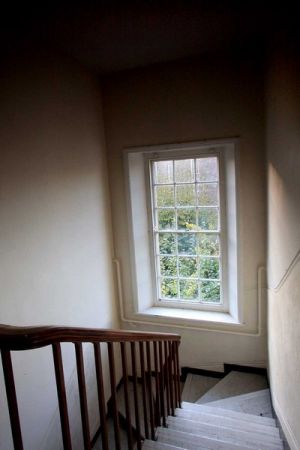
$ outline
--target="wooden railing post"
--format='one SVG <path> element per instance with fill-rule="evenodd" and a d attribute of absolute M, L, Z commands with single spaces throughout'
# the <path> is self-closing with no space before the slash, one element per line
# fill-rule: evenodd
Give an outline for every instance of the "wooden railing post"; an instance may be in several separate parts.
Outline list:
<path fill-rule="evenodd" d="M 117 403 L 116 384 L 115 366 L 114 355 L 113 342 L 108 342 L 109 367 L 110 371 L 110 378 L 111 392 L 112 408 L 114 425 L 115 447 L 116 450 L 121 450 L 120 435 L 120 430 Z"/>
<path fill-rule="evenodd" d="M 137 380 L 137 374 L 136 359 L 136 355 L 135 342 L 131 342 L 131 352 L 132 372 L 133 382 L 134 396 L 135 418 L 137 446 L 137 450 L 141 450 L 142 446 L 141 439 L 140 420 L 139 411 L 138 401 Z"/>
<path fill-rule="evenodd" d="M 132 428 L 131 423 L 131 414 L 130 403 L 128 385 L 128 379 L 127 360 L 126 347 L 126 343 L 122 342 L 120 344 L 121 348 L 121 352 L 122 366 L 123 374 L 124 394 L 125 404 L 126 418 L 127 432 L 128 446 L 128 450 L 133 450 Z"/>
<path fill-rule="evenodd" d="M 139 343 L 140 363 L 141 372 L 142 388 L 143 411 L 144 421 L 145 439 L 149 439 L 148 415 L 147 410 L 146 389 L 146 378 L 145 371 L 144 350 L 144 344 L 141 340 Z"/>
<path fill-rule="evenodd" d="M 80 343 L 75 343 L 76 361 L 77 367 L 77 371 L 79 394 L 80 404 L 82 424 L 84 450 L 91 450 L 91 443 L 89 421 L 88 412 L 88 408 L 86 390 L 85 379 L 84 366 L 82 344 Z"/>
<path fill-rule="evenodd" d="M 56 343 L 52 345 L 56 380 L 57 390 L 59 406 L 62 434 L 63 440 L 64 450 L 72 450 L 72 446 L 71 439 L 68 414 L 66 392 L 65 387 L 63 367 L 61 349 L 60 343 Z"/>
<path fill-rule="evenodd" d="M 23 446 L 21 430 L 19 416 L 17 400 L 14 378 L 13 369 L 11 359 L 10 351 L 5 350 L 1 350 L 2 363 L 3 367 L 4 377 L 5 384 L 7 397 L 9 412 L 11 427 L 13 441 L 15 450 L 23 450 Z"/>
<path fill-rule="evenodd" d="M 108 435 L 106 419 L 105 401 L 104 388 L 103 379 L 102 360 L 101 356 L 100 343 L 96 342 L 98 343 L 94 343 L 95 368 L 96 372 L 97 384 L 98 402 L 99 406 L 99 411 L 101 428 L 102 450 L 109 450 L 108 439 Z"/>

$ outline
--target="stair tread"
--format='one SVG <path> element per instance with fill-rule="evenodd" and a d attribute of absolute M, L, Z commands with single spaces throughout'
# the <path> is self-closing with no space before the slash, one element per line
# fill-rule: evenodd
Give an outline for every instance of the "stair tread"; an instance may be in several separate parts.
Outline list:
<path fill-rule="evenodd" d="M 182 400 L 190 402 L 194 402 L 200 398 L 203 395 L 220 381 L 220 379 L 211 377 L 188 373 L 187 377 L 185 381 L 183 390 L 182 395 Z"/>
<path fill-rule="evenodd" d="M 213 439 L 238 442 L 237 441 L 244 443 L 247 442 L 251 444 L 258 444 L 262 443 L 265 445 L 274 444 L 274 445 L 278 444 L 279 448 L 281 448 L 281 440 L 279 436 L 275 436 L 263 434 L 252 431 L 248 431 L 224 427 L 220 421 L 216 424 L 210 424 L 184 419 L 180 417 L 176 417 L 168 416 L 168 429 L 175 429 L 180 431 L 184 431 L 199 435 L 213 438 Z"/>
<path fill-rule="evenodd" d="M 232 371 L 222 379 L 214 386 L 196 401 L 196 403 L 201 404 L 223 399 L 224 398 L 230 397 L 264 389 L 268 387 L 266 376 L 255 374 L 242 372 Z"/>
<path fill-rule="evenodd" d="M 269 388 L 264 390 L 231 397 L 224 399 L 208 403 L 211 407 L 220 407 L 224 409 L 228 409 L 233 410 L 239 412 L 243 412 L 248 413 L 254 415 L 266 417 L 273 417 L 270 394 Z"/>
<path fill-rule="evenodd" d="M 276 427 L 275 419 L 268 417 L 264 417 L 256 415 L 249 414 L 244 412 L 240 412 L 224 408 L 215 405 L 210 407 L 210 404 L 198 404 L 194 403 L 182 402 L 182 408 L 185 410 L 189 410 L 205 412 L 209 413 L 214 415 L 223 417 L 224 416 L 234 418 L 236 418 L 254 423 L 260 423 L 272 427 Z"/>
<path fill-rule="evenodd" d="M 183 419 L 192 420 L 200 422 L 207 424 L 215 424 L 216 420 L 220 423 L 221 422 L 224 427 L 239 429 L 247 431 L 251 431 L 255 432 L 274 436 L 279 437 L 279 430 L 275 427 L 271 427 L 264 424 L 249 421 L 242 418 L 234 417 L 236 418 L 228 417 L 225 415 L 216 417 L 218 416 L 205 411 L 196 411 L 188 410 L 177 408 L 175 412 L 176 417 L 182 417 Z"/>
<path fill-rule="evenodd" d="M 242 442 L 229 441 L 221 439 L 219 440 L 189 432 L 180 431 L 172 429 L 159 427 L 157 430 L 158 440 L 160 442 L 180 446 L 188 450 L 198 450 L 202 449 L 215 450 L 247 450 L 251 449 L 258 450 L 283 450 L 283 445 L 272 444 L 258 443 L 253 444 Z"/>
<path fill-rule="evenodd" d="M 180 449 L 181 450 L 186 450 L 185 448 L 176 446 L 175 445 L 171 445 L 157 441 L 145 440 L 143 446 L 143 450 L 150 450 L 154 449 L 165 450 L 176 450 Z"/>

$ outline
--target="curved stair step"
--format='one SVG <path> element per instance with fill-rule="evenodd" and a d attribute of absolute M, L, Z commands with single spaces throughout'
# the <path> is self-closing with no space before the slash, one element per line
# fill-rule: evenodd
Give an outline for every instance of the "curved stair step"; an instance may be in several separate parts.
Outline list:
<path fill-rule="evenodd" d="M 280 437 L 278 428 L 268 426 L 264 424 L 253 422 L 248 421 L 242 418 L 234 417 L 236 418 L 227 417 L 225 414 L 217 417 L 217 416 L 204 411 L 196 411 L 185 409 L 176 408 L 175 412 L 175 416 L 188 420 L 191 420 L 203 423 L 203 424 L 214 425 L 216 424 L 216 422 L 221 424 L 221 426 L 234 429 L 247 431 L 251 432 L 264 434 L 278 438 Z"/>
<path fill-rule="evenodd" d="M 259 445 L 249 445 L 242 443 L 230 442 L 222 440 L 217 440 L 195 434 L 188 432 L 184 432 L 172 429 L 159 427 L 157 430 L 158 441 L 164 443 L 181 447 L 187 450 L 250 450 L 248 449 L 257 450 L 266 450 L 265 444 Z M 274 446 L 272 450 L 277 450 L 277 447 Z M 284 448 L 281 446 L 281 450 Z"/>
<path fill-rule="evenodd" d="M 276 427 L 276 422 L 274 418 L 264 417 L 258 415 L 254 415 L 243 412 L 238 412 L 236 411 L 215 406 L 210 406 L 210 404 L 198 404 L 194 403 L 182 402 L 182 407 L 184 410 L 188 410 L 208 413 L 218 417 L 225 417 L 223 416 L 229 417 L 235 419 L 243 420 L 250 423 L 254 423 L 263 424 L 272 427 Z"/>
<path fill-rule="evenodd" d="M 223 427 L 221 421 L 215 425 L 210 425 L 195 421 L 182 419 L 183 418 L 168 416 L 168 429 L 190 433 L 198 436 L 205 437 L 216 440 L 220 440 L 233 443 L 247 444 L 247 446 L 255 448 L 262 447 L 266 450 L 276 449 L 281 450 L 282 448 L 282 442 L 279 437 L 270 436 L 252 432 Z"/>
<path fill-rule="evenodd" d="M 268 388 L 268 384 L 267 380 L 265 376 L 251 373 L 240 372 L 232 371 L 222 379 L 213 387 L 197 400 L 196 403 L 203 404 L 230 397 L 244 394 L 265 389 Z"/>
<path fill-rule="evenodd" d="M 167 444 L 162 443 L 158 441 L 145 440 L 142 448 L 144 449 L 142 450 L 187 450 L 185 448 Z"/>
<path fill-rule="evenodd" d="M 272 410 L 270 394 L 269 388 L 264 390 L 262 390 L 241 395 L 235 396 L 220 400 L 208 403 L 211 407 L 220 407 L 224 409 L 228 409 L 233 410 L 239 412 L 244 412 L 252 415 L 256 415 L 266 417 L 273 417 Z"/>

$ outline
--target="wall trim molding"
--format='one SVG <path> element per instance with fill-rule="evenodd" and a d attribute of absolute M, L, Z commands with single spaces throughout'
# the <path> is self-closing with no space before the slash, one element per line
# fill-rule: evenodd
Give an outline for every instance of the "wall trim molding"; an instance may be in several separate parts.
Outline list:
<path fill-rule="evenodd" d="M 294 434 L 289 424 L 285 418 L 278 401 L 276 399 L 272 394 L 272 402 L 275 413 L 280 426 L 284 436 L 283 436 L 285 441 L 286 440 L 291 450 L 300 450 L 300 444 Z"/>
<path fill-rule="evenodd" d="M 290 263 L 284 274 L 281 279 L 277 285 L 273 287 L 271 286 L 270 285 L 269 290 L 276 292 L 275 293 L 279 292 L 289 277 L 293 271 L 295 267 L 300 260 L 300 248 Z"/>

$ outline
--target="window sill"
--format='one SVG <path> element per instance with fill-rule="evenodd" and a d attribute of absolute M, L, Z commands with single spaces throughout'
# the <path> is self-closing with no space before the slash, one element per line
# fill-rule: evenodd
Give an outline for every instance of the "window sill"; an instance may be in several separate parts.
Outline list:
<path fill-rule="evenodd" d="M 237 324 L 239 323 L 228 313 L 212 311 L 203 311 L 192 309 L 174 308 L 160 307 L 158 306 L 149 308 L 143 311 L 142 314 L 158 317 L 172 318 L 189 320 L 196 321 L 212 322 L 232 324 Z"/>
<path fill-rule="evenodd" d="M 239 333 L 243 334 L 249 332 L 253 334 L 245 325 L 246 324 L 240 322 L 229 313 L 210 311 L 202 311 L 189 309 L 173 308 L 155 306 L 146 309 L 140 312 L 131 314 L 125 321 L 128 322 L 153 325 L 174 327 L 190 329 L 196 329 L 234 333 Z"/>

